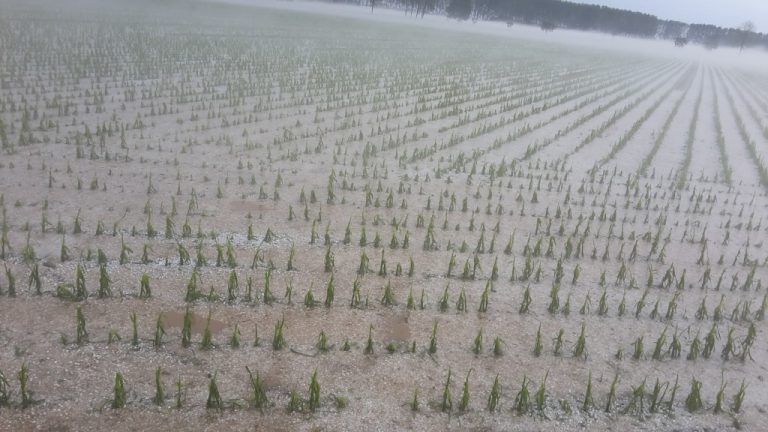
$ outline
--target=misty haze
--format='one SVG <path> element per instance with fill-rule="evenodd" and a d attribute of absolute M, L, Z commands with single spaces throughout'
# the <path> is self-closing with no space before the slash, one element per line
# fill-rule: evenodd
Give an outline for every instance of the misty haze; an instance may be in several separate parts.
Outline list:
<path fill-rule="evenodd" d="M 0 0 L 0 411 L 1 431 L 255 430 L 284 431 L 508 430 L 523 431 L 768 431 L 766 312 L 768 297 L 768 39 L 758 17 L 745 16 L 732 27 L 557 0 L 367 0 L 360 2 L 257 0 Z"/>

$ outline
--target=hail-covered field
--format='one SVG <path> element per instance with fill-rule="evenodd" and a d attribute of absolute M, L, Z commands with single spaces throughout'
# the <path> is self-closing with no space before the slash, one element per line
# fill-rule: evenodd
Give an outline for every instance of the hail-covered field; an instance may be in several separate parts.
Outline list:
<path fill-rule="evenodd" d="M 0 308 L 0 430 L 210 429 L 319 430 L 477 429 L 481 430 L 622 429 L 659 430 L 761 430 L 768 420 L 766 329 L 768 144 L 768 75 L 736 53 L 674 51 L 659 43 L 477 24 L 457 25 L 429 17 L 424 21 L 383 12 L 373 20 L 298 11 L 208 4 L 33 6 L 17 3 L 0 6 L 0 202 L 2 206 Z"/>

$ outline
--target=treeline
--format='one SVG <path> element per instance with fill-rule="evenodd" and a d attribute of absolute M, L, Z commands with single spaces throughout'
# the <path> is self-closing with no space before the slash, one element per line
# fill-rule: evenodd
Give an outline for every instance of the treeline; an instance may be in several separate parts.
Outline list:
<path fill-rule="evenodd" d="M 552 0 L 477 0 L 475 7 L 483 11 L 484 19 L 501 20 L 513 23 L 518 23 L 547 26 L 552 24 L 556 27 L 583 30 L 597 31 L 615 34 L 623 34 L 644 37 L 654 37 L 657 31 L 658 23 L 657 18 L 649 14 L 627 11 L 594 5 L 578 4 Z M 469 0 L 452 0 L 462 2 Z"/>
<path fill-rule="evenodd" d="M 423 16 L 424 13 L 444 13 L 451 18 L 462 19 L 503 21 L 509 24 L 524 24 L 540 26 L 545 30 L 560 28 L 594 31 L 635 37 L 668 39 L 701 44 L 709 48 L 721 46 L 739 47 L 758 46 L 768 49 L 768 34 L 759 33 L 747 29 L 725 28 L 707 24 L 690 24 L 677 21 L 660 19 L 654 15 L 602 6 L 574 3 L 557 0 L 358 0 L 367 6 L 380 5 L 405 9 L 407 13 Z"/>

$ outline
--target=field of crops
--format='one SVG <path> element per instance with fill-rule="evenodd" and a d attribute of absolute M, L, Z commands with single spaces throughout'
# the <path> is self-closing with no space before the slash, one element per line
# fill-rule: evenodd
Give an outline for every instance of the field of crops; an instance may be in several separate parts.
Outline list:
<path fill-rule="evenodd" d="M 768 425 L 768 344 L 765 339 L 768 279 L 765 216 L 768 186 L 768 73 L 715 60 L 717 52 L 682 56 L 618 50 L 619 38 L 600 44 L 570 43 L 556 32 L 547 38 L 448 30 L 419 25 L 417 19 L 371 20 L 253 7 L 197 4 L 193 7 L 118 5 L 71 10 L 61 6 L 41 8 L 20 3 L 0 5 L 0 204 L 2 211 L 0 254 L 0 430 L 401 430 L 618 430 L 758 430 Z"/>

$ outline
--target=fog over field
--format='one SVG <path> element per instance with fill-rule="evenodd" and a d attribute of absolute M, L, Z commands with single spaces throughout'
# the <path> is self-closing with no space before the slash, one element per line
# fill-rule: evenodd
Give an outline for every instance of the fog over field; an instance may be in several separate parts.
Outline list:
<path fill-rule="evenodd" d="M 635 38 L 490 21 L 454 20 L 436 12 L 417 18 L 401 9 L 303 1 L 238 0 L 96 1 L 0 0 L 0 344 L 0 430 L 648 430 L 764 430 L 768 421 L 766 314 L 768 169 L 768 52 L 758 48 L 676 46 L 671 40 Z"/>

